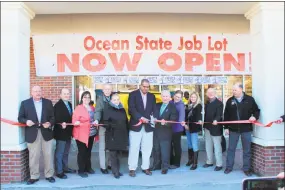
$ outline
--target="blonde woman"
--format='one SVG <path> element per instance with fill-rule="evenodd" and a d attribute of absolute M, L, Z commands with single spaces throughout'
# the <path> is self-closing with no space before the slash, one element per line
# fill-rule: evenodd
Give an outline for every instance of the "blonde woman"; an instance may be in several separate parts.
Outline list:
<path fill-rule="evenodd" d="M 189 170 L 194 170 L 197 168 L 198 158 L 199 145 L 198 134 L 201 130 L 202 118 L 202 107 L 200 98 L 198 92 L 194 92 L 190 94 L 188 110 L 188 114 L 186 116 L 186 122 L 190 122 L 190 123 L 186 125 L 185 124 L 188 147 L 188 161 L 186 165 L 187 166 L 193 165 L 192 166 Z M 191 123 L 191 122 L 198 122 L 201 124 Z"/>

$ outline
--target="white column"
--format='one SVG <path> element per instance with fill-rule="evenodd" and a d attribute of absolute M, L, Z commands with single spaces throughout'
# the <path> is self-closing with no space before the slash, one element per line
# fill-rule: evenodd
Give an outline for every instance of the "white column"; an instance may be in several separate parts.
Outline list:
<path fill-rule="evenodd" d="M 9 120 L 17 121 L 18 114 L 20 103 L 21 101 L 30 97 L 30 20 L 34 18 L 35 13 L 28 8 L 24 3 L 16 2 L 1 2 L 1 118 L 11 119 Z M 1 151 L 20 151 L 26 148 L 23 128 L 16 126 L 12 126 L 8 124 L 1 122 Z"/>
<path fill-rule="evenodd" d="M 280 116 L 284 114 L 284 2 L 263 2 L 257 4 L 245 14 L 246 18 L 250 20 L 251 45 L 252 57 L 252 86 L 253 96 L 255 99 L 261 110 L 261 114 L 260 121 L 265 124 L 280 117 Z M 255 127 L 253 134 L 254 135 L 253 142 L 262 146 L 284 146 L 284 123 L 280 125 L 274 124 L 271 128 Z"/>

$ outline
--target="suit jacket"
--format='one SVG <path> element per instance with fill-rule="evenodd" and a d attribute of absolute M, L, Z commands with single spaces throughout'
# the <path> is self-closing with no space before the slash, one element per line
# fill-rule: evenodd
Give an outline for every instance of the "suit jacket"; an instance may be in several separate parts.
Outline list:
<path fill-rule="evenodd" d="M 174 103 L 170 102 L 160 116 L 160 109 L 162 105 L 162 103 L 160 103 L 156 104 L 156 107 L 154 117 L 159 120 L 163 120 L 162 119 L 166 120 L 177 121 L 178 117 L 178 112 Z M 155 126 L 155 133 L 156 133 L 159 140 L 170 140 L 171 142 L 172 132 L 172 125 L 174 124 L 168 123 L 164 125 L 161 125 L 161 123 L 156 123 Z"/>
<path fill-rule="evenodd" d="M 59 123 L 63 123 L 64 122 L 68 123 L 72 123 L 72 113 L 70 114 L 63 100 L 61 98 L 54 106 L 55 123 L 54 128 L 54 138 L 57 140 L 66 141 L 71 139 L 72 135 L 73 126 L 67 126 L 64 130 L 62 127 Z M 72 105 L 69 101 L 68 104 L 71 110 L 72 109 Z"/>
<path fill-rule="evenodd" d="M 223 132 L 223 129 L 222 125 L 215 125 L 217 126 L 212 125 L 212 123 L 215 119 L 218 123 L 219 122 L 223 120 L 223 103 L 219 100 L 217 98 L 212 102 L 210 102 L 206 103 L 205 107 L 205 111 L 204 122 L 211 122 L 209 123 L 204 123 L 204 128 L 208 129 L 209 130 L 211 135 L 214 136 L 221 136 Z"/>
<path fill-rule="evenodd" d="M 33 98 L 31 98 L 21 102 L 21 104 L 18 117 L 18 121 L 21 123 L 26 124 L 27 120 L 30 120 L 37 124 L 30 127 L 25 127 L 25 139 L 27 143 L 33 143 L 36 139 L 39 127 L 41 130 L 42 135 L 45 141 L 49 141 L 49 140 L 53 139 L 53 132 L 52 127 L 54 125 L 55 121 L 53 107 L 52 103 L 49 99 L 42 98 L 42 112 L 41 121 L 38 121 L 38 119 L 35 107 L 33 100 Z M 46 123 L 44 122 L 49 122 L 51 123 L 51 127 L 47 128 L 45 128 L 40 124 L 40 125 L 37 123 Z"/>
<path fill-rule="evenodd" d="M 141 130 L 142 126 L 142 125 L 135 127 L 133 125 L 137 124 L 142 116 L 150 120 L 150 115 L 153 115 L 155 110 L 155 108 L 156 100 L 154 95 L 150 93 L 147 93 L 147 96 L 146 109 L 144 109 L 143 99 L 142 98 L 140 90 L 135 90 L 129 94 L 128 103 L 129 113 L 131 117 L 130 118 L 130 130 L 138 132 Z M 151 132 L 153 131 L 153 127 L 150 126 L 150 124 L 144 124 L 145 126 L 145 131 L 147 132 Z"/>

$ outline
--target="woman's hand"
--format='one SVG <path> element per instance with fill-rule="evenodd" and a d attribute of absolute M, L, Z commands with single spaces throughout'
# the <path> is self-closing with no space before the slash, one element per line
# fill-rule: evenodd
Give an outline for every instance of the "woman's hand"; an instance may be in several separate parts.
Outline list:
<path fill-rule="evenodd" d="M 79 126 L 80 125 L 80 121 L 76 121 L 74 124 L 75 126 Z"/>

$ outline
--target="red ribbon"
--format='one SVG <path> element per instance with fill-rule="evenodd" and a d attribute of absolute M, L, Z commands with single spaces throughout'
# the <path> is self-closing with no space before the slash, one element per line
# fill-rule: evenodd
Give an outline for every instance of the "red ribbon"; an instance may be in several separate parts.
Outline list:
<path fill-rule="evenodd" d="M 237 120 L 239 121 L 227 121 L 217 122 L 217 124 L 236 124 L 240 123 L 241 124 L 250 124 L 248 123 L 255 124 L 256 126 L 265 127 L 271 127 L 273 123 L 278 123 L 277 120 L 275 121 L 270 122 L 267 124 L 266 125 L 261 123 L 257 121 L 241 120 Z M 171 123 L 175 124 L 174 123 L 178 124 L 187 123 L 192 123 L 199 124 L 199 122 L 183 122 L 164 120 L 166 121 L 158 120 L 154 121 L 156 122 L 160 122 L 159 123 L 163 122 L 167 123 Z M 136 127 L 141 125 L 142 123 L 143 125 L 143 121 L 142 120 L 138 120 L 140 121 L 136 124 L 132 126 L 135 126 Z M 212 123 L 210 122 L 201 122 L 204 123 Z"/>

